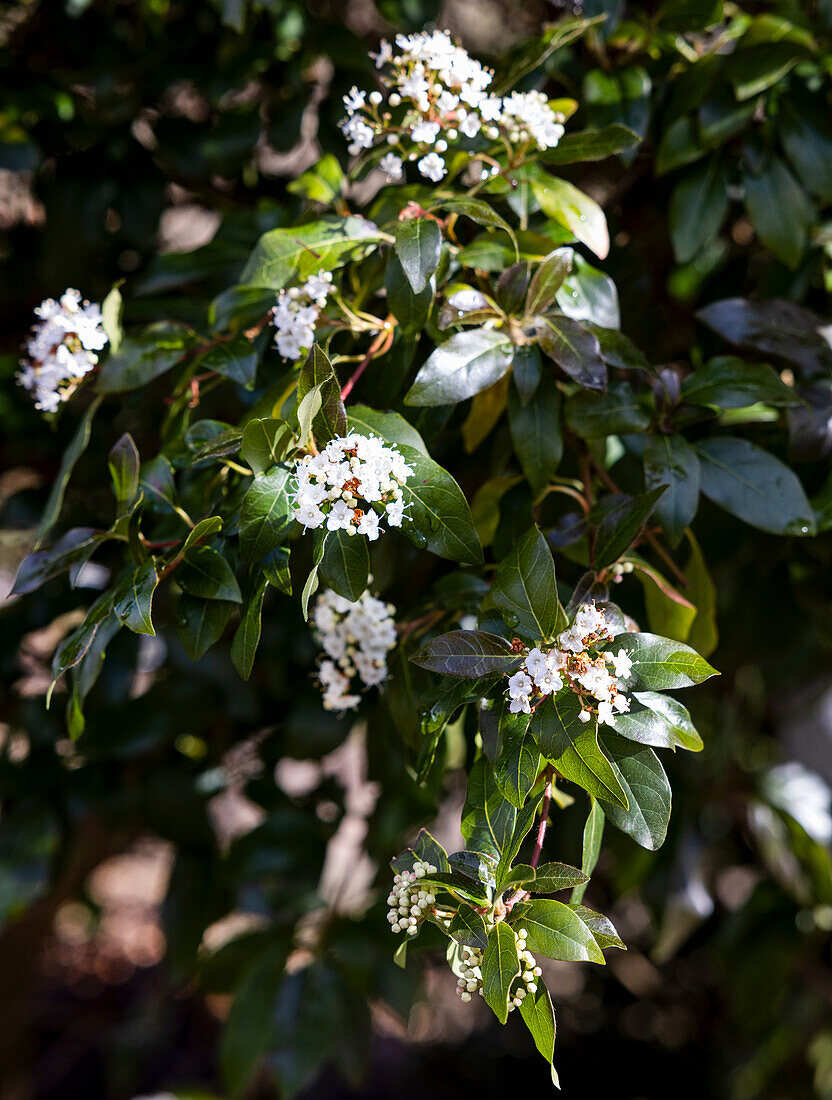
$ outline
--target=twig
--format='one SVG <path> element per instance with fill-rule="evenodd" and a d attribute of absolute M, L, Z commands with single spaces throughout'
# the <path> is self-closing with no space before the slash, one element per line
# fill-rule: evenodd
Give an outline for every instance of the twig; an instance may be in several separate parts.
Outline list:
<path fill-rule="evenodd" d="M 547 782 L 543 799 L 537 837 L 534 850 L 530 862 L 531 868 L 536 868 L 541 855 L 548 822 L 548 817 L 552 794 L 553 770 L 550 764 L 546 769 Z"/>
<path fill-rule="evenodd" d="M 385 322 L 382 330 L 370 346 L 366 354 L 355 371 L 342 388 L 341 393 L 342 402 L 346 401 L 355 385 L 373 358 L 384 354 L 388 351 L 393 340 L 394 332 L 392 315 L 389 315 Z"/>

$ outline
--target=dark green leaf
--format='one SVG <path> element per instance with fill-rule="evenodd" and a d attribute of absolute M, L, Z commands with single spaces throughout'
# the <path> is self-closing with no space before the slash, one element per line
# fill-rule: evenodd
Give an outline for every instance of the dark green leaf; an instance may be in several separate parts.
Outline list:
<path fill-rule="evenodd" d="M 555 317 L 541 317 L 536 320 L 535 327 L 541 349 L 550 358 L 569 376 L 585 388 L 604 391 L 607 381 L 607 368 L 601 357 L 598 339 L 578 321 L 563 315 Z"/>
<path fill-rule="evenodd" d="M 427 323 L 435 296 L 435 280 L 431 278 L 418 293 L 412 287 L 397 256 L 391 252 L 386 266 L 384 281 L 388 309 L 397 320 L 401 334 L 408 341 L 416 340 Z"/>
<path fill-rule="evenodd" d="M 114 601 L 113 610 L 120 623 L 126 626 L 135 633 L 155 636 L 155 630 L 152 623 L 152 598 L 158 583 L 158 578 L 153 560 L 149 559 L 130 574 L 117 586 L 113 595 Z"/>
<path fill-rule="evenodd" d="M 650 436 L 644 449 L 643 457 L 645 484 L 649 491 L 663 485 L 668 487 L 657 502 L 653 513 L 673 546 L 678 544 L 686 528 L 692 521 L 697 512 L 700 487 L 700 465 L 695 451 L 680 434 L 666 435 Z"/>
<path fill-rule="evenodd" d="M 288 595 L 292 595 L 292 585 L 289 567 L 290 549 L 285 546 L 277 548 L 260 561 L 260 568 L 266 580 L 274 587 Z"/>
<path fill-rule="evenodd" d="M 424 547 L 439 556 L 466 564 L 478 564 L 482 562 L 482 550 L 465 496 L 450 474 L 419 450 L 401 443 L 398 448 L 413 471 L 402 488 L 405 507 L 404 534 L 418 547 Z"/>
<path fill-rule="evenodd" d="M 600 568 L 611 564 L 619 558 L 635 540 L 644 524 L 650 516 L 662 494 L 666 492 L 666 487 L 662 485 L 645 493 L 626 500 L 610 509 L 604 516 L 597 528 L 595 544 L 595 567 Z"/>
<path fill-rule="evenodd" d="M 744 173 L 745 203 L 751 224 L 762 242 L 774 255 L 793 269 L 798 265 L 806 248 L 809 229 L 813 220 L 813 213 L 806 195 L 782 160 L 772 159 L 760 174 Z"/>
<path fill-rule="evenodd" d="M 517 817 L 517 810 L 503 795 L 497 785 L 491 764 L 482 755 L 475 763 L 468 778 L 466 799 L 462 815 L 461 832 L 469 848 L 475 852 L 500 857 L 511 841 Z"/>
<path fill-rule="evenodd" d="M 129 506 L 135 499 L 139 488 L 139 452 L 130 433 L 124 433 L 112 448 L 108 458 L 108 465 L 117 502 L 117 512 L 119 516 L 126 514 Z"/>
<path fill-rule="evenodd" d="M 191 660 L 198 660 L 223 634 L 235 604 L 229 601 L 200 599 L 184 594 L 178 600 L 177 611 L 177 631 L 184 647 Z"/>
<path fill-rule="evenodd" d="M 806 105 L 793 102 L 790 97 L 782 97 L 778 103 L 778 135 L 788 157 L 806 189 L 826 202 L 832 202 L 832 135 L 828 121 L 821 113 L 806 110 Z"/>
<path fill-rule="evenodd" d="M 731 438 L 711 438 L 697 444 L 696 450 L 701 462 L 701 487 L 704 494 L 727 511 L 754 527 L 775 534 L 804 535 L 815 534 L 815 523 L 813 513 L 800 481 L 792 471 L 775 457 L 746 440 Z"/>
<path fill-rule="evenodd" d="M 284 458 L 292 439 L 292 431 L 288 424 L 280 419 L 251 419 L 246 425 L 242 435 L 241 456 L 248 463 L 255 475 L 263 474 Z"/>
<path fill-rule="evenodd" d="M 602 439 L 610 435 L 644 432 L 649 426 L 650 418 L 627 383 L 617 383 L 606 393 L 597 393 L 589 391 L 579 391 L 569 397 L 565 405 L 565 419 L 570 428 L 583 439 Z"/>
<path fill-rule="evenodd" d="M 584 826 L 582 838 L 582 872 L 585 877 L 585 882 L 576 885 L 573 889 L 571 897 L 571 904 L 577 904 L 581 902 L 585 892 L 586 886 L 596 866 L 600 855 L 604 829 L 605 817 L 604 812 L 599 802 L 594 796 L 590 795 L 590 810 Z"/>
<path fill-rule="evenodd" d="M 655 165 L 656 175 L 660 176 L 699 159 L 706 151 L 700 144 L 695 123 L 687 114 L 674 120 L 663 132 L 656 154 Z"/>
<path fill-rule="evenodd" d="M 544 377 L 524 405 L 520 396 L 513 390 L 509 390 L 508 403 L 509 426 L 516 455 L 534 493 L 538 494 L 547 486 L 556 472 L 562 458 L 563 444 L 561 429 L 561 395 L 553 379 Z M 517 370 L 515 358 L 515 380 Z"/>
<path fill-rule="evenodd" d="M 738 49 L 727 59 L 726 73 L 734 89 L 737 99 L 741 102 L 751 99 L 781 81 L 805 54 L 804 50 L 787 41 L 779 42 L 763 42 Z"/>
<path fill-rule="evenodd" d="M 318 344 L 314 344 L 309 352 L 298 379 L 298 399 L 300 403 L 311 392 L 316 389 L 320 392 L 321 402 L 320 409 L 314 417 L 313 426 L 316 440 L 323 443 L 347 434 L 347 416 L 341 396 L 341 389 L 327 355 Z"/>
<path fill-rule="evenodd" d="M 509 628 L 532 640 L 548 639 L 565 626 L 565 617 L 558 599 L 554 562 L 548 544 L 538 528 L 533 527 L 522 537 L 509 554 L 498 565 L 490 595 L 494 605 L 504 611 L 504 618 Z"/>
<path fill-rule="evenodd" d="M 352 602 L 356 602 L 366 589 L 370 564 L 367 544 L 367 540 L 362 536 L 348 534 L 344 529 L 329 533 L 326 542 L 326 546 L 320 565 L 320 575 L 322 580 L 339 595 Z"/>
<path fill-rule="evenodd" d="M 380 241 L 379 231 L 373 224 L 358 216 L 343 218 L 332 217 L 295 227 L 281 227 L 270 231 L 260 238 L 240 277 L 241 284 L 253 287 L 266 287 L 276 290 L 306 278 L 322 270 L 332 270 L 361 248 Z"/>
<path fill-rule="evenodd" d="M 282 948 L 273 948 L 255 959 L 245 971 L 232 1003 L 228 1020 L 222 1034 L 220 1056 L 224 1079 L 233 1098 L 242 1095 L 270 1044 L 273 1032 L 273 1013 L 285 966 L 286 950 Z"/>
<path fill-rule="evenodd" d="M 641 141 L 641 136 L 627 126 L 614 123 L 598 129 L 592 129 L 565 134 L 555 147 L 544 152 L 543 159 L 550 164 L 569 164 L 588 161 L 598 161 L 630 149 Z"/>
<path fill-rule="evenodd" d="M 553 893 L 568 888 L 583 885 L 589 880 L 587 874 L 567 864 L 558 862 L 550 862 L 538 866 L 533 879 L 533 884 L 530 889 L 536 893 Z"/>
<path fill-rule="evenodd" d="M 564 961 L 577 962 L 590 961 L 604 965 L 604 957 L 590 929 L 568 905 L 559 901 L 542 899 L 518 905 L 512 910 L 511 923 L 515 929 L 525 928 L 527 935 L 527 948 L 533 954 Z"/>
<path fill-rule="evenodd" d="M 598 742 L 597 722 L 595 716 L 585 723 L 580 720 L 581 704 L 579 697 L 568 687 L 541 704 L 533 712 L 531 731 L 543 755 L 552 762 L 565 779 L 575 783 L 594 796 L 614 799 L 624 807 L 627 803 L 626 795 L 609 761 L 603 753 Z"/>
<path fill-rule="evenodd" d="M 482 989 L 484 999 L 501 1023 L 505 1023 L 508 1016 L 508 1003 L 512 983 L 520 973 L 521 969 L 517 948 L 515 933 L 505 922 L 499 922 L 489 933 L 487 946 L 484 952 L 482 966 L 483 984 Z"/>
<path fill-rule="evenodd" d="M 692 404 L 710 406 L 720 409 L 745 407 L 759 402 L 776 405 L 792 405 L 800 403 L 800 397 L 794 388 L 783 383 L 771 367 L 763 363 L 751 363 L 733 356 L 719 356 L 711 360 L 703 367 L 690 374 L 684 381 L 682 387 L 682 399 Z"/>
<path fill-rule="evenodd" d="M 422 367 L 405 399 L 405 403 L 411 405 L 443 405 L 462 401 L 488 388 L 505 375 L 511 366 L 513 350 L 506 334 L 500 330 L 488 328 L 474 328 L 454 333 L 444 344 L 436 348 Z"/>
<path fill-rule="evenodd" d="M 626 949 L 626 945 L 618 935 L 611 921 L 606 917 L 580 904 L 570 904 L 572 909 L 584 922 L 592 932 L 598 945 L 602 950 L 610 948 Z"/>
<path fill-rule="evenodd" d="M 405 275 L 414 292 L 418 294 L 423 290 L 439 264 L 442 242 L 442 235 L 438 222 L 431 218 L 409 218 L 398 222 L 395 237 L 395 250 Z"/>
<path fill-rule="evenodd" d="M 500 719 L 500 730 L 502 737 L 502 747 L 494 768 L 495 778 L 502 794 L 518 808 L 522 807 L 540 772 L 540 754 L 536 743 L 528 731 L 529 715 L 509 713 L 503 700 L 501 704 L 503 712 Z"/>
<path fill-rule="evenodd" d="M 515 349 L 514 358 L 512 362 L 512 372 L 518 394 L 522 405 L 526 405 L 536 391 L 542 377 L 542 362 L 539 349 L 536 344 L 520 345 Z"/>
<path fill-rule="evenodd" d="M 688 34 L 693 31 L 702 30 L 723 20 L 723 0 L 665 0 L 660 9 L 659 18 L 662 28 L 675 33 Z"/>
<path fill-rule="evenodd" d="M 556 1032 L 555 1016 L 550 996 L 542 978 L 537 978 L 537 989 L 534 994 L 527 994 L 520 1005 L 520 1013 L 530 1033 L 541 1056 L 551 1065 L 553 1061 Z"/>
<path fill-rule="evenodd" d="M 278 467 L 254 478 L 243 501 L 240 520 L 240 552 L 244 562 L 255 562 L 264 558 L 282 543 L 293 522 L 289 486 L 291 471 L 284 467 Z"/>
<path fill-rule="evenodd" d="M 49 550 L 38 550 L 26 556 L 20 564 L 11 593 L 13 595 L 19 595 L 31 592 L 77 563 L 87 559 L 98 544 L 105 540 L 108 536 L 89 528 L 74 528 L 66 532 Z"/>
<path fill-rule="evenodd" d="M 256 651 L 260 639 L 262 606 L 267 584 L 264 579 L 258 586 L 246 602 L 239 624 L 231 645 L 231 658 L 239 674 L 244 680 L 248 680 L 252 672 Z"/>
<path fill-rule="evenodd" d="M 164 455 L 158 455 L 153 459 L 143 464 L 140 470 L 139 479 L 140 487 L 146 498 L 153 502 L 159 511 L 173 511 L 176 504 L 176 491 L 173 473 L 173 468 L 169 460 Z"/>
<path fill-rule="evenodd" d="M 615 730 L 626 738 L 657 747 L 681 747 L 691 751 L 700 751 L 704 744 L 692 722 L 688 710 L 673 697 L 655 692 L 633 692 L 633 697 L 642 708 L 632 707 L 630 712 L 616 717 Z M 661 728 L 642 716 L 644 711 L 655 716 L 661 723 Z M 636 722 L 630 723 L 631 717 Z"/>
<path fill-rule="evenodd" d="M 615 803 L 601 799 L 606 815 L 615 826 L 632 837 L 641 846 L 652 851 L 657 850 L 663 842 L 668 828 L 671 806 L 671 790 L 662 766 L 652 749 L 635 744 L 604 730 L 604 746 L 609 755 L 621 784 L 627 795 L 628 805 L 626 809 Z"/>
<path fill-rule="evenodd" d="M 170 322 L 157 322 L 139 335 L 125 339 L 116 353 L 111 355 L 105 360 L 98 376 L 96 387 L 99 393 L 119 393 L 139 388 L 170 369 L 182 359 L 185 352 L 195 345 L 197 337 L 192 330 Z"/>
<path fill-rule="evenodd" d="M 823 334 L 827 323 L 814 313 L 789 301 L 777 300 L 759 302 L 733 298 L 715 302 L 699 310 L 696 317 L 731 343 L 765 355 L 773 355 L 800 366 L 809 374 L 818 373 L 827 375 L 832 373 L 832 347 Z"/>
<path fill-rule="evenodd" d="M 86 449 L 90 440 L 92 421 L 103 399 L 100 395 L 93 399 L 81 418 L 74 434 L 62 457 L 58 473 L 53 483 L 37 529 L 37 536 L 34 549 L 39 550 L 50 531 L 59 518 L 67 486 L 75 465 Z"/>
<path fill-rule="evenodd" d="M 448 933 L 456 942 L 464 946 L 484 950 L 488 942 L 488 932 L 483 917 L 468 906 L 460 906 L 451 923 Z"/>
<path fill-rule="evenodd" d="M 301 595 L 301 608 L 304 620 L 308 620 L 309 601 L 317 589 L 319 584 L 318 575 L 319 567 L 325 552 L 327 536 L 327 531 L 320 531 L 314 542 L 313 559 L 312 567 L 304 584 Z"/>
<path fill-rule="evenodd" d="M 608 651 L 617 653 L 622 649 L 632 660 L 632 668 L 628 676 L 620 678 L 624 690 L 643 689 L 654 691 L 665 691 L 697 685 L 717 673 L 699 654 L 690 647 L 682 643 L 647 633 L 624 633 L 615 636 L 606 647 Z"/>
<path fill-rule="evenodd" d="M 213 371 L 248 389 L 254 388 L 258 358 L 257 351 L 248 338 L 241 334 L 231 339 L 217 343 L 198 360 L 199 369 L 203 371 Z"/>
<path fill-rule="evenodd" d="M 574 251 L 570 248 L 561 248 L 551 252 L 539 264 L 531 281 L 526 298 L 525 309 L 527 316 L 534 316 L 545 311 L 555 300 L 556 292 L 563 283 L 571 268 Z"/>
<path fill-rule="evenodd" d="M 396 412 L 383 412 L 360 405 L 350 406 L 348 414 L 348 429 L 363 435 L 376 435 L 386 443 L 403 444 L 419 451 L 427 456 L 428 452 L 418 431 Z"/>
<path fill-rule="evenodd" d="M 183 589 L 191 595 L 209 600 L 231 601 L 237 603 L 242 602 L 242 597 L 237 580 L 229 563 L 221 553 L 206 546 L 199 546 L 187 550 L 182 565 L 177 573 L 177 579 Z"/>
<path fill-rule="evenodd" d="M 712 157 L 689 172 L 675 187 L 670 198 L 669 213 L 669 225 L 674 254 L 678 263 L 687 263 L 718 233 L 728 212 L 727 174 L 718 159 Z"/>
<path fill-rule="evenodd" d="M 410 658 L 413 663 L 430 671 L 471 679 L 476 679 L 494 673 L 508 674 L 517 668 L 522 658 L 512 653 L 509 643 L 499 636 L 481 631 L 458 630 L 433 638 Z"/>

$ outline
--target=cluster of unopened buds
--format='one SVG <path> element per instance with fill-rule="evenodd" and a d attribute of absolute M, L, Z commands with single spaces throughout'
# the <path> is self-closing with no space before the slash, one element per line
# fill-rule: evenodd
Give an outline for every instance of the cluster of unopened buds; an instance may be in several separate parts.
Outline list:
<path fill-rule="evenodd" d="M 410 935 L 416 935 L 420 923 L 436 900 L 434 893 L 430 889 L 420 886 L 420 880 L 426 877 L 437 873 L 437 867 L 425 861 L 416 860 L 411 871 L 402 871 L 394 876 L 393 887 L 387 899 L 387 903 L 390 907 L 387 918 L 394 933 L 405 932 Z"/>
<path fill-rule="evenodd" d="M 548 695 L 557 693 L 565 686 L 578 694 L 582 703 L 580 720 L 587 723 L 595 712 L 600 723 L 614 725 L 614 714 L 629 711 L 630 700 L 622 691 L 618 680 L 627 680 L 633 663 L 624 649 L 617 652 L 597 652 L 597 647 L 611 639 L 612 635 L 604 613 L 593 602 L 580 607 L 571 626 L 556 638 L 556 647 L 546 651 L 536 647 L 529 651 L 520 670 L 508 679 L 508 690 L 511 713 L 530 713 L 534 706 Z"/>
<path fill-rule="evenodd" d="M 372 54 L 387 94 L 376 91 L 368 93 L 355 87 L 343 98 L 347 115 L 339 124 L 353 156 L 382 143 L 390 147 L 378 164 L 390 182 L 403 179 L 404 161 L 415 161 L 421 176 L 439 183 L 448 172 L 444 155 L 454 143 L 483 136 L 490 142 L 503 138 L 517 145 L 536 145 L 540 150 L 556 146 L 564 131 L 563 116 L 553 110 L 544 94 L 537 92 L 515 93 L 502 97 L 487 93 L 493 74 L 453 42 L 448 32 L 436 30 L 412 35 L 397 35 L 395 45 L 383 40 L 377 54 Z"/>
<path fill-rule="evenodd" d="M 481 949 L 461 946 L 461 957 L 458 968 L 459 974 L 457 985 L 457 994 L 464 1003 L 470 1002 L 474 993 L 479 992 L 482 996 L 482 971 L 483 953 Z"/>
<path fill-rule="evenodd" d="M 107 345 L 108 337 L 102 326 L 102 315 L 99 306 L 83 300 L 78 290 L 68 288 L 59 300 L 47 299 L 33 311 L 38 318 L 25 345 L 27 358 L 21 361 L 22 369 L 17 376 L 20 384 L 33 395 L 36 409 L 45 412 L 55 412 L 61 403 L 69 398 L 84 378 L 98 363 L 97 353 Z"/>
<path fill-rule="evenodd" d="M 325 270 L 307 279 L 301 286 L 280 290 L 277 296 L 277 303 L 270 313 L 271 322 L 276 329 L 275 344 L 281 356 L 286 359 L 298 359 L 310 349 L 314 341 L 315 329 L 321 310 L 325 308 L 328 294 L 332 291 L 332 274 Z"/>
<path fill-rule="evenodd" d="M 293 514 L 305 529 L 326 527 L 328 531 L 345 530 L 349 535 L 360 534 L 375 542 L 382 531 L 379 520 L 380 512 L 389 527 L 401 527 L 405 513 L 402 488 L 413 471 L 394 444 L 385 444 L 379 437 L 351 434 L 332 440 L 317 454 L 303 456 L 296 464 L 295 472 L 297 484 Z"/>
<path fill-rule="evenodd" d="M 542 972 L 534 956 L 527 948 L 527 931 L 524 927 L 515 931 L 516 942 L 521 971 L 512 986 L 508 1008 L 510 1012 L 517 1008 L 521 1007 L 523 1001 L 528 994 L 534 994 L 537 990 L 537 984 L 536 979 L 541 976 Z"/>
<path fill-rule="evenodd" d="M 366 591 L 354 603 L 327 589 L 318 597 L 313 614 L 314 633 L 326 656 L 320 665 L 318 675 L 323 691 L 323 707 L 329 711 L 343 712 L 357 707 L 361 696 L 351 691 L 353 679 L 357 676 L 366 687 L 379 686 L 388 676 L 387 655 L 396 644 L 395 607 L 383 602 Z"/>

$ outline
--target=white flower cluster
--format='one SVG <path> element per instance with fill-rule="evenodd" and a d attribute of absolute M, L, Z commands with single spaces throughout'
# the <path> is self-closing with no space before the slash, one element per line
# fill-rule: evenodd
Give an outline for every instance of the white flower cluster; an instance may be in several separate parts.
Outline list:
<path fill-rule="evenodd" d="M 371 506 L 382 505 L 388 527 L 401 527 L 405 512 L 402 487 L 413 471 L 394 444 L 386 444 L 376 436 L 363 436 L 352 432 L 346 436 L 331 440 L 319 454 L 303 456 L 296 464 L 297 490 L 293 515 L 306 529 L 326 526 L 328 531 L 344 530 L 351 535 L 359 533 L 374 541 L 380 536 L 379 514 Z"/>
<path fill-rule="evenodd" d="M 474 993 L 479 992 L 482 996 L 482 969 L 483 953 L 482 949 L 462 946 L 461 951 L 461 958 L 459 966 L 460 976 L 457 982 L 457 994 L 464 1003 L 470 1002 Z"/>
<path fill-rule="evenodd" d="M 520 1006 L 527 995 L 535 993 L 537 989 L 536 978 L 541 976 L 542 971 L 533 955 L 527 948 L 527 931 L 524 927 L 514 931 L 516 940 L 518 955 L 522 971 L 513 984 L 508 1007 L 509 1013 Z"/>
<path fill-rule="evenodd" d="M 508 679 L 508 687 L 511 713 L 530 713 L 533 705 L 548 695 L 556 693 L 566 685 L 580 696 L 582 703 L 580 719 L 586 723 L 596 711 L 599 722 L 614 725 L 614 714 L 630 710 L 630 699 L 621 692 L 619 679 L 627 680 L 633 664 L 625 650 L 592 654 L 598 645 L 612 637 L 605 615 L 593 602 L 579 608 L 571 626 L 557 637 L 557 647 L 545 652 L 536 647 L 529 651 L 520 670 Z"/>
<path fill-rule="evenodd" d="M 327 297 L 332 289 L 332 273 L 321 270 L 317 275 L 310 276 L 302 286 L 278 291 L 276 305 L 271 312 L 272 323 L 276 329 L 275 343 L 280 354 L 286 359 L 298 359 L 310 349 L 314 341 L 315 328 L 321 311 L 326 305 Z"/>
<path fill-rule="evenodd" d="M 435 896 L 431 891 L 420 886 L 420 880 L 429 875 L 437 874 L 437 867 L 424 861 L 414 862 L 413 871 L 404 871 L 394 876 L 393 887 L 387 901 L 390 907 L 387 918 L 394 933 L 405 932 L 410 935 L 415 935 L 428 910 L 435 902 Z"/>
<path fill-rule="evenodd" d="M 108 342 L 108 338 L 102 326 L 102 316 L 99 306 L 83 300 L 78 290 L 68 288 L 59 300 L 47 299 L 34 310 L 38 320 L 33 327 L 26 345 L 27 360 L 22 361 L 18 382 L 33 395 L 36 409 L 45 412 L 55 412 L 61 403 L 69 398 L 83 379 L 97 364 L 98 356 L 94 353 L 103 349 Z"/>
<path fill-rule="evenodd" d="M 416 161 L 420 174 L 437 184 L 448 172 L 443 154 L 458 140 L 476 138 L 481 132 L 492 141 L 504 136 L 514 143 L 535 144 L 541 149 L 554 147 L 563 133 L 563 116 L 553 111 L 543 93 L 514 93 L 504 98 L 487 93 L 493 74 L 452 41 L 449 32 L 436 30 L 412 35 L 397 35 L 394 46 L 383 40 L 378 53 L 373 55 L 377 69 L 387 69 L 382 81 L 388 90 L 387 101 L 379 91 L 368 94 L 354 86 L 343 100 L 347 115 L 339 124 L 348 143 L 348 151 L 353 156 L 373 147 L 379 139 L 399 151 L 388 151 L 378 163 L 390 182 L 402 180 L 404 160 Z M 397 112 L 396 121 L 388 107 Z"/>
<path fill-rule="evenodd" d="M 387 654 L 396 645 L 395 608 L 365 591 L 356 602 L 351 602 L 328 589 L 318 597 L 313 614 L 315 635 L 326 655 L 319 668 L 319 677 L 323 690 L 323 705 L 325 709 L 340 712 L 356 708 L 361 699 L 359 695 L 350 693 L 353 678 L 357 675 L 366 687 L 379 686 L 387 677 Z"/>

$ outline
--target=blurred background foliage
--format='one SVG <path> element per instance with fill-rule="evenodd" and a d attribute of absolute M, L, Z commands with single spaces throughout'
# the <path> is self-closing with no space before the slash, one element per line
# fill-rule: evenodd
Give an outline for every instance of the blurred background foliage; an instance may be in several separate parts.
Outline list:
<path fill-rule="evenodd" d="M 377 37 L 437 21 L 502 72 L 538 62 L 542 29 L 562 15 L 605 16 L 579 41 L 542 59 L 527 81 L 580 102 L 575 128 L 621 121 L 645 137 L 633 152 L 566 172 L 604 207 L 615 242 L 604 268 L 618 286 L 623 331 L 657 364 L 705 360 L 726 346 L 695 319 L 698 308 L 723 297 L 785 298 L 832 319 L 832 4 L 827 0 L 764 2 L 587 0 L 579 6 L 505 0 L 318 0 L 75 0 L 5 4 L 0 12 L 0 292 L 5 320 L 0 356 L 0 581 L 7 592 L 76 421 L 47 426 L 12 381 L 33 305 L 73 284 L 98 301 L 122 277 L 130 321 L 202 318 L 209 299 L 235 279 L 260 232 L 300 213 L 306 200 L 290 183 L 325 152 L 343 159 L 341 95 L 355 82 L 366 86 Z M 349 724 L 324 713 L 308 673 L 314 648 L 294 606 L 267 614 L 254 676 L 243 684 L 220 646 L 193 666 L 172 635 L 152 644 L 116 637 L 80 742 L 66 740 L 60 707 L 44 710 L 50 655 L 85 601 L 59 583 L 0 608 L 0 1097 L 224 1096 L 243 1075 L 254 1048 L 271 1051 L 249 1094 L 266 1098 L 306 1087 L 308 1097 L 445 1096 L 550 1087 L 518 1032 L 461 1009 L 436 972 L 395 969 L 382 907 L 366 908 L 366 891 L 415 825 L 435 819 L 452 837 L 462 797 L 459 781 L 420 787 L 408 779 L 380 702 L 366 714 L 367 761 Z M 832 1098 L 832 876 L 830 872 L 832 753 L 832 541 L 765 537 L 704 503 L 694 525 L 715 583 L 720 681 L 700 687 L 689 701 L 707 746 L 698 758 L 668 764 L 676 797 L 668 844 L 654 855 L 611 833 L 588 900 L 611 915 L 630 950 L 599 973 L 559 963 L 547 978 L 559 1014 L 558 1065 L 566 1091 L 639 1097 Z M 822 480 L 832 449 L 832 380 L 821 371 L 806 420 L 792 425 L 792 462 L 829 517 L 832 488 Z M 94 439 L 69 491 L 93 515 L 111 507 L 93 476 L 119 431 L 154 432 L 129 396 Z M 300 915 L 324 935 L 324 958 L 278 987 L 291 929 Z M 578 859 L 582 818 L 577 808 L 557 816 L 549 843 L 560 859 Z M 450 766 L 465 761 L 465 729 L 453 729 L 443 746 Z M 234 991 L 246 1009 L 219 1039 Z M 429 573 L 408 580 L 429 590 Z"/>

